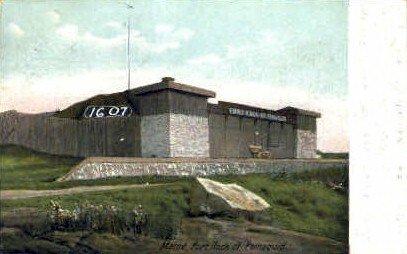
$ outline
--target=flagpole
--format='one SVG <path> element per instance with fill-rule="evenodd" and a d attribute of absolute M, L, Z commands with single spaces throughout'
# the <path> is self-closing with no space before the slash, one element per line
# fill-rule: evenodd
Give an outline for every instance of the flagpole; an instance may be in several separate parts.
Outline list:
<path fill-rule="evenodd" d="M 130 19 L 128 16 L 127 26 L 128 30 L 127 47 L 127 61 L 128 77 L 128 90 L 130 90 L 130 74 L 131 76 L 130 71 Z"/>

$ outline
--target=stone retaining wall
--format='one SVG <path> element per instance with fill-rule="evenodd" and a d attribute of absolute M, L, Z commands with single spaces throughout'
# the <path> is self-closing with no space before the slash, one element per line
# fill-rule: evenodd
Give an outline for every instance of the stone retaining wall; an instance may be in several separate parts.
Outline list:
<path fill-rule="evenodd" d="M 298 172 L 316 169 L 343 168 L 344 170 L 348 168 L 348 161 L 344 160 L 192 160 L 180 161 L 167 159 L 155 160 L 143 160 L 128 158 L 88 158 L 75 167 L 66 175 L 60 178 L 59 181 L 80 180 L 86 180 L 112 177 L 125 176 L 162 175 L 167 176 L 196 176 L 238 174 L 263 173 L 278 173 L 285 172 L 289 173 Z"/>

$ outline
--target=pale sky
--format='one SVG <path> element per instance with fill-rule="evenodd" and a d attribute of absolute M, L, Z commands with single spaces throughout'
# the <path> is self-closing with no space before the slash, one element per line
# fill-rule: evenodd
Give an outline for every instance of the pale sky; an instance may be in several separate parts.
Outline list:
<path fill-rule="evenodd" d="M 2 76 L 0 86 L 0 111 L 15 109 L 22 112 L 41 112 L 64 108 L 75 102 L 98 94 L 122 91 L 127 88 L 126 57 L 127 30 L 126 23 L 129 17 L 131 26 L 131 88 L 158 82 L 165 76 L 172 76 L 179 82 L 214 90 L 217 94 L 217 99 L 276 109 L 287 106 L 294 106 L 321 112 L 323 117 L 318 120 L 318 148 L 324 151 L 348 151 L 347 102 L 347 1 L 238 1 L 219 3 L 212 1 L 201 2 L 191 1 L 6 1 L 1 6 L 1 32 Z M 131 4 L 134 8 L 128 9 L 125 3 Z"/>

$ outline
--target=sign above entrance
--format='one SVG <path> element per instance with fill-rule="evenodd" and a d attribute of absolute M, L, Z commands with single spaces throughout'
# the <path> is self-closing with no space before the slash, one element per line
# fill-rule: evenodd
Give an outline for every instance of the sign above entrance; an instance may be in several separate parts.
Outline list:
<path fill-rule="evenodd" d="M 276 115 L 268 113 L 263 112 L 259 112 L 248 110 L 236 108 L 228 108 L 228 111 L 230 115 L 237 115 L 241 116 L 258 118 L 263 119 L 269 120 L 276 121 L 286 122 L 287 120 L 285 116 Z"/>
<path fill-rule="evenodd" d="M 127 117 L 131 115 L 132 113 L 132 109 L 128 106 L 89 106 L 85 109 L 84 114 L 83 114 L 85 118 L 97 118 L 116 117 Z"/>

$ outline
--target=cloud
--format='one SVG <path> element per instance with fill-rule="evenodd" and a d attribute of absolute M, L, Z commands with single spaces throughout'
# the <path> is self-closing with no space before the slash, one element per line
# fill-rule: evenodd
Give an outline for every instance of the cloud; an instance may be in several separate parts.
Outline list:
<path fill-rule="evenodd" d="M 76 40 L 78 37 L 78 28 L 76 25 L 68 24 L 61 27 L 56 30 L 56 33 L 63 38 L 69 40 Z"/>
<path fill-rule="evenodd" d="M 88 45 L 97 46 L 108 48 L 117 47 L 124 47 L 127 43 L 127 32 L 109 38 L 98 36 L 90 32 L 86 32 L 84 35 L 80 36 L 80 40 Z M 140 32 L 136 30 L 132 30 L 130 34 L 130 46 L 132 50 L 136 49 L 145 53 L 148 52 L 155 52 L 160 53 L 164 51 L 169 48 L 177 48 L 179 45 L 172 45 L 168 42 L 162 45 L 156 45 L 152 43 L 148 42 L 146 38 L 142 36 Z"/>
<path fill-rule="evenodd" d="M 268 31 L 262 31 L 256 34 L 256 38 L 253 43 L 249 44 L 239 45 L 230 45 L 226 46 L 225 57 L 221 57 L 214 54 L 210 54 L 190 59 L 190 60 L 185 61 L 189 64 L 195 65 L 204 64 L 217 64 L 223 62 L 227 62 L 232 63 L 232 61 L 236 61 L 242 58 L 244 58 L 251 54 L 258 52 L 265 47 L 269 47 L 276 42 L 275 38 L 272 32 Z"/>
<path fill-rule="evenodd" d="M 274 33 L 274 32 L 267 30 L 268 31 L 263 31 L 259 32 L 259 36 L 258 40 L 264 43 L 269 43 L 267 44 L 274 43 L 278 42 Z"/>
<path fill-rule="evenodd" d="M 192 65 L 209 64 L 217 64 L 222 62 L 223 60 L 222 58 L 214 54 L 209 54 L 207 55 L 191 59 L 186 62 Z"/>
<path fill-rule="evenodd" d="M 235 59 L 244 58 L 248 55 L 255 54 L 258 52 L 262 52 L 267 49 L 270 49 L 274 51 L 281 47 L 281 46 L 285 46 L 282 38 L 280 40 L 276 40 L 274 33 L 270 31 L 259 31 L 250 43 L 240 44 L 226 45 L 226 59 Z"/>
<path fill-rule="evenodd" d="M 58 23 L 60 20 L 60 14 L 56 11 L 50 11 L 46 13 L 47 17 L 54 23 Z"/>
<path fill-rule="evenodd" d="M 95 45 L 107 47 L 114 47 L 122 45 L 127 41 L 127 35 L 120 35 L 115 37 L 109 38 L 105 38 L 96 36 L 93 34 L 89 32 L 86 32 L 82 38 L 82 40 L 91 45 Z"/>
<path fill-rule="evenodd" d="M 160 24 L 155 27 L 155 32 L 158 34 L 167 34 L 173 31 L 173 27 L 169 25 L 165 24 Z"/>
<path fill-rule="evenodd" d="M 155 31 L 158 35 L 157 41 L 148 43 L 147 47 L 153 52 L 158 53 L 162 53 L 168 50 L 172 50 L 180 48 L 182 43 L 190 39 L 195 33 L 191 30 L 186 28 L 176 29 L 169 25 L 159 25 L 155 27 Z"/>
<path fill-rule="evenodd" d="M 106 23 L 106 26 L 110 28 L 117 29 L 123 29 L 125 26 L 122 24 L 118 22 L 114 21 L 109 21 L 111 22 Z"/>
<path fill-rule="evenodd" d="M 160 24 L 155 27 L 155 32 L 157 37 L 157 41 L 153 43 L 149 43 L 148 46 L 152 51 L 158 53 L 162 53 L 168 50 L 173 49 L 177 49 L 181 47 L 181 43 L 187 41 L 194 35 L 194 31 L 186 28 L 175 29 L 173 26 L 166 24 Z"/>
<path fill-rule="evenodd" d="M 13 23 L 9 23 L 7 27 L 7 30 L 14 35 L 18 37 L 20 37 L 24 36 L 25 32 L 18 24 L 11 22 Z"/>
<path fill-rule="evenodd" d="M 174 50 L 180 48 L 184 42 L 190 38 L 194 34 L 191 30 L 184 28 L 178 29 L 174 29 L 170 26 L 166 25 L 161 25 L 156 27 L 156 32 L 161 33 L 154 40 L 148 39 L 138 31 L 133 29 L 130 34 L 130 46 L 132 50 L 137 49 L 139 53 L 146 54 L 155 53 L 160 54 L 170 50 Z M 127 42 L 127 32 L 122 29 L 122 33 L 112 37 L 104 37 L 96 35 L 89 31 L 82 33 L 78 33 L 78 29 L 77 25 L 67 24 L 55 30 L 57 34 L 66 40 L 73 41 L 89 46 L 95 47 L 96 46 L 108 48 L 111 47 L 117 47 L 124 46 Z M 119 22 L 109 22 L 105 24 L 107 27 L 118 28 L 116 29 L 123 28 Z"/>
<path fill-rule="evenodd" d="M 195 34 L 194 31 L 191 30 L 187 28 L 174 29 L 174 27 L 170 25 L 166 24 L 155 25 L 155 33 L 160 36 L 166 36 L 170 38 L 180 40 L 184 40 L 184 41 L 188 40 Z"/>
<path fill-rule="evenodd" d="M 152 43 L 150 46 L 151 51 L 158 53 L 161 53 L 171 49 L 177 49 L 181 46 L 179 42 L 175 41 L 171 42 L 155 43 Z"/>
<path fill-rule="evenodd" d="M 191 29 L 181 28 L 183 29 L 176 30 L 173 35 L 174 35 L 175 38 L 178 39 L 186 41 L 190 39 L 194 34 L 194 31 L 190 30 Z"/>

